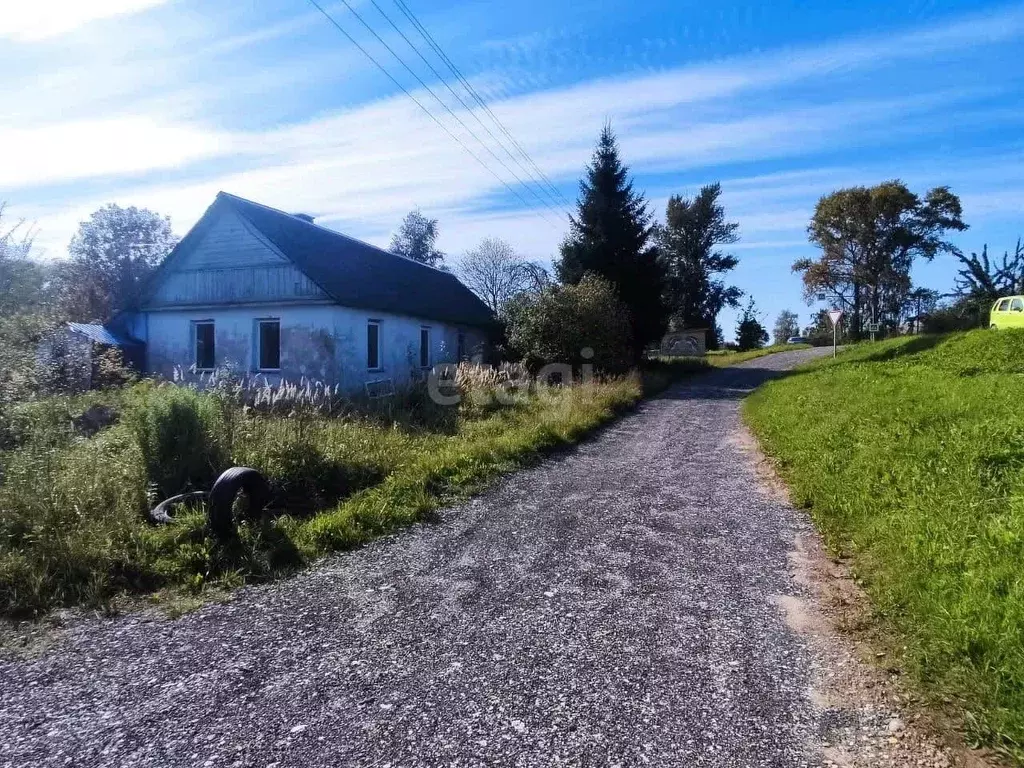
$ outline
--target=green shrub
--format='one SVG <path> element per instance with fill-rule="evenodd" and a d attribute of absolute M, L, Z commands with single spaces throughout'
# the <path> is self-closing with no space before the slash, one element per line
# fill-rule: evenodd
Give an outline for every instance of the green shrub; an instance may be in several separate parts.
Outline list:
<path fill-rule="evenodd" d="M 128 404 L 127 420 L 137 442 L 150 483 L 161 498 L 179 493 L 191 488 L 206 489 L 229 462 L 224 447 L 223 419 L 220 405 L 214 396 L 170 384 L 154 385 L 148 383 L 135 390 Z"/>
<path fill-rule="evenodd" d="M 320 428 L 317 435 L 306 435 L 304 439 L 276 440 L 249 454 L 245 463 L 259 470 L 269 479 L 274 495 L 272 506 L 287 509 L 289 513 L 303 515 L 319 511 L 335 504 L 359 490 L 379 483 L 385 475 L 383 468 L 370 461 L 347 455 L 330 455 L 331 442 Z"/>
<path fill-rule="evenodd" d="M 622 372 L 630 366 L 632 352 L 631 323 L 629 313 L 617 296 L 612 284 L 596 276 L 587 274 L 578 284 L 548 287 L 536 295 L 524 294 L 511 302 L 507 309 L 507 332 L 509 343 L 531 368 L 553 363 L 577 366 L 588 363 L 603 371 Z M 581 354 L 588 348 L 593 352 L 588 356 Z"/>

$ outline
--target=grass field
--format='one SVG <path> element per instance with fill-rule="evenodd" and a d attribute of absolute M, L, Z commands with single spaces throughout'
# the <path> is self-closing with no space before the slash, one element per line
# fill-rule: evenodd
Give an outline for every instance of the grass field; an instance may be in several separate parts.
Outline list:
<path fill-rule="evenodd" d="M 914 337 L 858 346 L 834 361 L 830 358 L 763 387 L 745 402 L 746 417 L 768 453 L 777 459 L 798 503 L 807 507 L 833 550 L 849 555 L 882 620 L 906 646 L 902 660 L 924 692 L 958 709 L 972 738 L 1017 758 L 1024 759 L 1024 331 L 976 331 L 940 337 Z"/>

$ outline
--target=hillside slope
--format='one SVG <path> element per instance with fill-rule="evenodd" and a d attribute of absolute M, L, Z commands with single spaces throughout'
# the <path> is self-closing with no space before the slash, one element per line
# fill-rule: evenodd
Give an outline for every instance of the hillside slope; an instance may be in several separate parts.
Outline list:
<path fill-rule="evenodd" d="M 957 704 L 973 737 L 1019 759 L 1024 755 L 1024 332 L 977 331 L 946 336 L 916 337 L 859 346 L 834 361 L 827 360 L 763 387 L 746 402 L 746 417 L 768 453 L 776 458 L 797 502 L 806 506 L 832 547 L 850 556 L 882 619 L 906 641 L 905 663 L 925 691 Z"/>

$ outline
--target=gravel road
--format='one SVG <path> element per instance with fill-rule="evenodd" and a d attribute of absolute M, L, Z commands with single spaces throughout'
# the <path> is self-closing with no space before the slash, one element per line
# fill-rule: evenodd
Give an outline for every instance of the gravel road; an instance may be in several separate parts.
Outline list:
<path fill-rule="evenodd" d="M 576 449 L 507 478 L 470 503 L 442 512 L 440 524 L 423 525 L 335 558 L 289 580 L 240 590 L 231 603 L 211 605 L 177 620 L 132 616 L 79 623 L 40 658 L 0 662 L 0 765 L 7 766 L 516 766 L 819 766 L 827 719 L 809 699 L 809 650 L 778 609 L 778 596 L 799 594 L 786 562 L 796 534 L 807 529 L 802 517 L 759 484 L 752 459 L 738 444 L 740 398 L 769 376 L 822 352 L 808 350 L 783 353 L 706 375 L 647 403 Z"/>

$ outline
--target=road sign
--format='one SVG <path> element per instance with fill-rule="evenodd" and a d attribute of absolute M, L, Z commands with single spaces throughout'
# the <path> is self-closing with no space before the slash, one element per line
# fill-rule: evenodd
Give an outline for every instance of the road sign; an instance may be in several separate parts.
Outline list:
<path fill-rule="evenodd" d="M 869 323 L 867 328 L 869 333 L 876 333 L 880 331 L 881 325 L 880 323 L 875 322 L 873 323 Z"/>
<path fill-rule="evenodd" d="M 837 334 L 838 324 L 843 314 L 842 310 L 834 309 L 827 312 L 833 327 L 833 356 L 836 357 L 837 353 Z"/>

